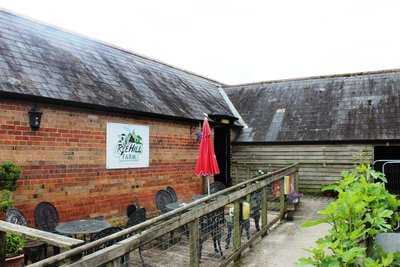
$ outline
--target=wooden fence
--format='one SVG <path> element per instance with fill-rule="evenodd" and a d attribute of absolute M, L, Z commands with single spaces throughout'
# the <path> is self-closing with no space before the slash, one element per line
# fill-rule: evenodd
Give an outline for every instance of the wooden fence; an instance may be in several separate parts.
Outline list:
<path fill-rule="evenodd" d="M 47 232 L 32 228 L 3 221 L 0 220 L 0 265 L 1 267 L 5 260 L 5 237 L 6 233 L 13 233 L 22 235 L 26 238 L 32 240 L 42 241 L 57 248 L 61 251 L 62 250 L 64 251 L 81 245 L 84 241 L 52 233 Z"/>
<path fill-rule="evenodd" d="M 227 205 L 233 205 L 233 228 L 232 233 L 233 247 L 229 254 L 217 261 L 219 266 L 226 266 L 231 262 L 239 259 L 242 252 L 258 239 L 266 234 L 271 226 L 280 220 L 284 216 L 286 209 L 284 190 L 284 176 L 293 176 L 297 188 L 298 182 L 298 163 L 279 170 L 257 176 L 211 195 L 194 201 L 172 211 L 146 221 L 142 223 L 97 240 L 66 251 L 30 265 L 32 267 L 55 266 L 130 266 L 132 261 L 128 259 L 133 251 L 138 251 L 151 242 L 157 243 L 165 236 L 184 228 L 187 233 L 188 261 L 181 265 L 199 266 L 203 239 L 202 219 L 219 210 L 225 211 Z M 261 194 L 261 204 L 260 208 L 261 228 L 244 243 L 241 238 L 242 222 L 240 218 L 241 204 L 245 199 L 249 200 L 250 196 L 256 192 Z M 274 219 L 268 222 L 268 202 L 271 197 L 270 191 L 272 183 L 279 184 L 280 191 L 276 199 L 279 204 L 279 213 Z M 165 264 L 173 259 L 165 257 Z"/>

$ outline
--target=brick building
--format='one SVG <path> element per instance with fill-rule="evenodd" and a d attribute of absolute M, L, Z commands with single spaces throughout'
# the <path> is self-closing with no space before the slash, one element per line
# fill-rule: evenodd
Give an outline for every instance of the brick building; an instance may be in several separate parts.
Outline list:
<path fill-rule="evenodd" d="M 217 82 L 126 51 L 115 47 L 1 11 L 0 16 L 0 162 L 10 160 L 21 166 L 23 171 L 15 196 L 16 204 L 32 224 L 34 207 L 41 201 L 48 201 L 54 204 L 58 210 L 62 221 L 85 217 L 103 216 L 117 218 L 125 214 L 126 206 L 134 201 L 151 211 L 155 211 L 154 196 L 158 190 L 168 185 L 174 187 L 180 199 L 186 200 L 202 191 L 202 179 L 194 175 L 194 167 L 199 144 L 197 136 L 205 113 L 214 119 L 216 138 L 226 139 L 234 117 Z M 150 145 L 149 168 L 106 169 L 106 129 L 109 122 L 149 126 L 149 141 Z M 39 130 L 32 130 L 29 123 L 29 111 L 35 106 L 42 114 Z M 220 165 L 228 166 L 229 143 L 218 149 Z M 221 180 L 229 176 L 229 169 L 222 168 Z M 218 120 L 228 121 L 228 126 L 218 124 Z"/>

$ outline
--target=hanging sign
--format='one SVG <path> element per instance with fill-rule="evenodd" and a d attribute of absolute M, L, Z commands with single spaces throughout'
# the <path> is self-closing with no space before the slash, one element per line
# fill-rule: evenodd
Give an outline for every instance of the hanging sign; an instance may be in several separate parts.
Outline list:
<path fill-rule="evenodd" d="M 106 169 L 134 168 L 149 167 L 149 126 L 129 124 L 111 123 L 107 123 L 107 132 L 106 155 Z"/>

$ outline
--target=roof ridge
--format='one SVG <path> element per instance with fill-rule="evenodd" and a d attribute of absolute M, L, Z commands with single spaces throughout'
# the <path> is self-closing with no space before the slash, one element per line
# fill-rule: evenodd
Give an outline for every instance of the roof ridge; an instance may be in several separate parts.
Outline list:
<path fill-rule="evenodd" d="M 224 90 L 225 89 L 233 89 L 237 87 L 253 85 L 257 85 L 268 84 L 283 82 L 298 81 L 313 80 L 322 79 L 326 79 L 340 77 L 352 77 L 378 74 L 393 73 L 400 72 L 400 68 L 395 68 L 393 69 L 388 69 L 372 71 L 368 71 L 349 73 L 334 74 L 328 75 L 311 76 L 295 78 L 281 79 L 272 80 L 268 81 L 254 82 L 240 84 L 228 85 L 223 85 Z"/>
<path fill-rule="evenodd" d="M 6 13 L 10 15 L 30 21 L 34 23 L 49 27 L 55 30 L 80 37 L 109 47 L 129 54 L 155 63 L 160 64 L 178 71 L 181 71 L 187 74 L 195 76 L 206 80 L 221 86 L 225 86 L 227 85 L 214 79 L 209 78 L 203 75 L 169 64 L 145 55 L 139 54 L 130 50 L 102 40 L 69 30 L 52 24 L 47 22 L 44 22 L 26 15 L 23 15 L 7 9 L 0 7 L 0 12 Z"/>

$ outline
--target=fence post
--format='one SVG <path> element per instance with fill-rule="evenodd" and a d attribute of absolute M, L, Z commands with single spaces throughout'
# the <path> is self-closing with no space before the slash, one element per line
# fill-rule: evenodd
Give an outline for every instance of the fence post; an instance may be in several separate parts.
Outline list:
<path fill-rule="evenodd" d="M 236 200 L 234 203 L 234 208 L 233 227 L 233 246 L 235 251 L 239 250 L 241 245 L 241 241 L 240 218 L 241 214 L 240 213 L 240 200 Z M 239 259 L 240 258 L 240 254 L 233 260 L 235 261 Z"/>
<path fill-rule="evenodd" d="M 200 253 L 199 248 L 200 243 L 199 226 L 199 218 L 196 218 L 196 219 L 188 224 L 189 228 L 189 232 L 190 252 L 190 266 L 193 267 L 198 267 L 199 265 L 199 257 Z"/>
<path fill-rule="evenodd" d="M 267 186 L 266 186 L 261 189 L 261 216 L 262 230 L 265 234 L 267 230 L 267 225 L 268 221 L 267 214 L 268 205 L 267 200 Z"/>
<path fill-rule="evenodd" d="M 296 170 L 294 174 L 295 192 L 299 192 L 299 168 L 297 165 Z"/>
<path fill-rule="evenodd" d="M 285 196 L 284 192 L 285 194 L 284 185 L 284 178 L 283 176 L 280 180 L 280 216 L 283 217 L 285 213 Z"/>
<path fill-rule="evenodd" d="M 0 231 L 0 266 L 4 266 L 3 265 L 5 261 L 6 255 L 5 256 L 6 250 L 6 232 L 4 232 Z"/>

